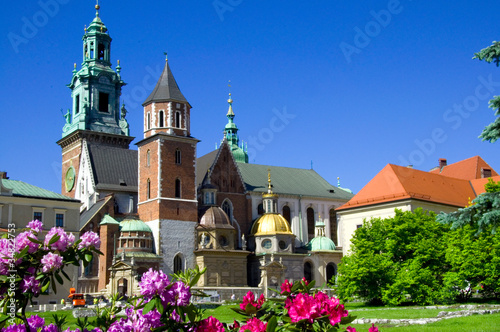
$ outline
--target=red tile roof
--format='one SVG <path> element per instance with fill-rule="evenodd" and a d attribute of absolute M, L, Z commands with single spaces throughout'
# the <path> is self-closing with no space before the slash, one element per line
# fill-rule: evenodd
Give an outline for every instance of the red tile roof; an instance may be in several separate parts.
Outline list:
<path fill-rule="evenodd" d="M 469 200 L 477 197 L 469 180 L 466 180 L 418 170 L 400 166 L 388 164 L 357 194 L 348 202 L 337 210 L 344 210 L 362 206 L 395 201 L 412 198 L 436 203 L 460 207 L 466 206 Z"/>
<path fill-rule="evenodd" d="M 443 167 L 442 169 L 437 168 L 430 171 L 430 173 L 440 174 L 445 176 L 467 180 L 479 179 L 483 177 L 481 172 L 482 168 L 491 170 L 491 176 L 498 176 L 499 174 L 493 170 L 491 166 L 484 161 L 480 156 L 475 156 Z"/>

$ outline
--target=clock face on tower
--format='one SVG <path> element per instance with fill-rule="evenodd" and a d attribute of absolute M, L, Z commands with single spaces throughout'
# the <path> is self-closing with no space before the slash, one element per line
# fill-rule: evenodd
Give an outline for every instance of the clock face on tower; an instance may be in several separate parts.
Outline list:
<path fill-rule="evenodd" d="M 75 170 L 73 166 L 70 166 L 66 173 L 65 177 L 65 181 L 66 191 L 69 192 L 73 189 L 75 182 Z"/>

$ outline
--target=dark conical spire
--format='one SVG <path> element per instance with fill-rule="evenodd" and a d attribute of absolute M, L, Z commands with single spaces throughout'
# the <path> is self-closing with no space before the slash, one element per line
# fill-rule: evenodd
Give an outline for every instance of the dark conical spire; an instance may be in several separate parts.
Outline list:
<path fill-rule="evenodd" d="M 188 103 L 188 102 L 181 92 L 171 71 L 167 59 L 163 71 L 154 89 L 147 99 L 146 99 L 142 105 L 144 106 L 150 103 L 155 102 L 175 101 L 178 102 Z"/>

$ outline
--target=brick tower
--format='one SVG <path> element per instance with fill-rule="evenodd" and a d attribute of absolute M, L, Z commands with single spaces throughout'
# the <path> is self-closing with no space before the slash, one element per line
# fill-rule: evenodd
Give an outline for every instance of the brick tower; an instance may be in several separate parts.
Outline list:
<path fill-rule="evenodd" d="M 139 178 L 139 184 L 138 211 L 140 219 L 148 223 L 152 230 L 155 238 L 156 253 L 163 257 L 162 268 L 166 273 L 177 272 L 194 266 L 195 260 L 193 252 L 195 241 L 195 228 L 198 220 L 195 176 L 196 150 L 197 139 L 193 138 L 190 133 L 190 114 L 191 106 L 181 92 L 166 60 L 164 69 L 153 91 L 143 104 L 144 110 L 144 139 L 138 142 Z"/>
<path fill-rule="evenodd" d="M 110 55 L 111 38 L 106 27 L 99 17 L 99 5 L 96 5 L 96 16 L 84 33 L 83 40 L 83 60 L 80 71 L 76 69 L 76 62 L 71 81 L 68 85 L 72 92 L 73 105 L 72 110 L 68 110 L 64 116 L 66 121 L 63 129 L 62 138 L 57 143 L 62 147 L 62 194 L 74 198 L 80 198 L 80 194 L 83 190 L 78 182 L 83 145 L 90 144 L 128 149 L 130 143 L 134 138 L 129 136 L 129 126 L 125 118 L 126 112 L 124 105 L 120 108 L 121 89 L 126 83 L 121 79 L 119 61 L 115 71 L 111 68 Z"/>

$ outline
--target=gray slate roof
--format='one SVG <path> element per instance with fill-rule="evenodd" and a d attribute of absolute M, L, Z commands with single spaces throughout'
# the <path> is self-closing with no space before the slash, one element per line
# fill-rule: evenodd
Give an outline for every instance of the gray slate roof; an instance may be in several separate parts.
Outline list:
<path fill-rule="evenodd" d="M 241 174 L 244 180 L 247 191 L 260 192 L 267 192 L 268 169 L 270 169 L 271 177 L 272 189 L 274 193 L 281 195 L 287 194 L 292 195 L 297 195 L 345 200 L 351 199 L 354 195 L 341 188 L 333 186 L 312 169 L 303 169 L 255 164 L 237 163 Z"/>
<path fill-rule="evenodd" d="M 114 197 L 110 195 L 103 198 L 99 200 L 89 209 L 83 212 L 80 216 L 80 230 L 82 230 L 86 225 L 103 207 L 109 200 L 113 198 Z"/>
<path fill-rule="evenodd" d="M 133 192 L 138 192 L 138 151 L 121 148 L 107 146 L 103 146 L 88 144 L 89 152 L 93 170 L 94 170 L 94 178 L 97 189 L 102 190 Z"/>
<path fill-rule="evenodd" d="M 144 101 L 143 106 L 147 104 L 152 102 L 171 101 L 183 102 L 187 103 L 186 99 L 181 92 L 171 71 L 169 67 L 168 61 L 166 61 L 164 69 L 154 89 L 147 99 Z"/>

